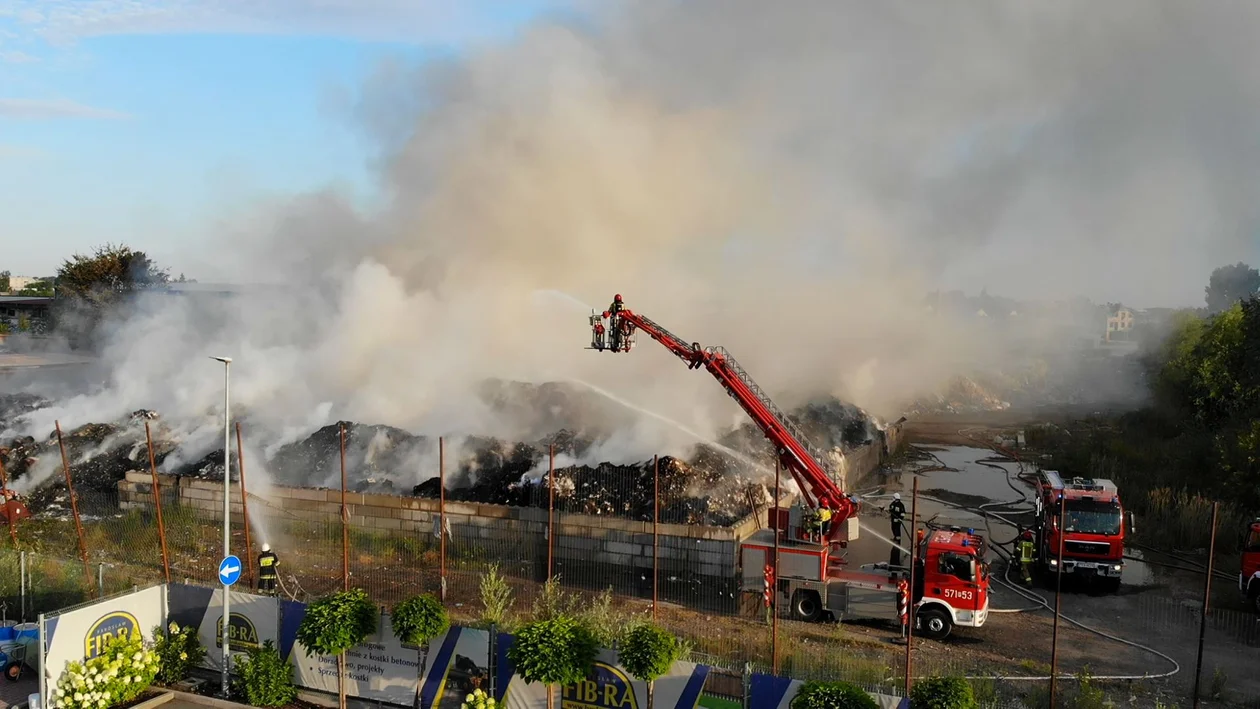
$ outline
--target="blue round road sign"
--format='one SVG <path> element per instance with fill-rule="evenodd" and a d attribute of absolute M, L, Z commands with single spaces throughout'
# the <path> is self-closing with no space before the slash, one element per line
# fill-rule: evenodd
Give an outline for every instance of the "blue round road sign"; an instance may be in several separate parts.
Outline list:
<path fill-rule="evenodd" d="M 229 555 L 220 564 L 218 568 L 218 573 L 219 579 L 224 585 L 228 586 L 232 585 L 240 578 L 242 570 L 242 566 L 239 559 L 233 555 Z"/>

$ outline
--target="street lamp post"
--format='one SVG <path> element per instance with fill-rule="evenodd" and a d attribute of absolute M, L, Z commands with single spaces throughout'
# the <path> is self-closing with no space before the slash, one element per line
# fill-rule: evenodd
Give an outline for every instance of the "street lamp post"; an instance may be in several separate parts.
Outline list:
<path fill-rule="evenodd" d="M 224 447 L 223 451 L 224 463 L 223 498 L 223 560 L 230 556 L 230 470 L 229 464 L 230 420 L 230 365 L 233 360 L 229 357 L 211 357 L 215 360 L 224 363 Z M 229 630 L 230 626 L 230 584 L 222 583 L 222 610 L 221 633 L 222 656 L 221 687 L 222 696 L 226 698 L 229 692 L 230 662 Z"/>

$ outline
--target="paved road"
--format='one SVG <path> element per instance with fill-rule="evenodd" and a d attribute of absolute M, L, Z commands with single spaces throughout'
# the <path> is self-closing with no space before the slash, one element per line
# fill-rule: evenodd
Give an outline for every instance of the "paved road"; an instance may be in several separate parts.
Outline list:
<path fill-rule="evenodd" d="M 38 693 L 38 680 L 33 671 L 16 683 L 0 678 L 0 709 L 7 709 L 11 706 L 25 702 L 30 694 Z"/>
<path fill-rule="evenodd" d="M 20 370 L 43 367 L 54 367 L 77 366 L 88 364 L 95 361 L 91 358 L 69 354 L 52 353 L 34 354 L 24 354 L 0 352 L 0 370 Z"/>

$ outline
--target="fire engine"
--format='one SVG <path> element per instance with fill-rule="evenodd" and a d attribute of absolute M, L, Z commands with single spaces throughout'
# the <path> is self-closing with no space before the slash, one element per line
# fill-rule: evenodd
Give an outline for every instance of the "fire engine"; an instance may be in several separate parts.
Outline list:
<path fill-rule="evenodd" d="M 1260 517 L 1249 524 L 1247 531 L 1242 554 L 1239 587 L 1249 604 L 1256 612 L 1260 614 Z"/>
<path fill-rule="evenodd" d="M 774 403 L 725 349 L 686 342 L 645 316 L 626 309 L 619 294 L 607 311 L 590 315 L 591 350 L 629 353 L 639 330 L 645 332 L 694 370 L 703 368 L 717 380 L 774 445 L 781 464 L 797 484 L 800 496 L 790 508 L 773 507 L 768 514 L 769 526 L 741 542 L 739 559 L 741 591 L 767 593 L 778 543 L 778 569 L 773 578 L 773 606 L 800 620 L 815 621 L 829 616 L 838 619 L 898 619 L 898 582 L 910 575 L 910 569 L 890 564 L 856 570 L 846 568 L 847 545 L 858 537 L 860 501 L 840 490 L 836 474 L 821 462 L 829 459 L 808 443 L 800 430 Z M 954 626 L 981 627 L 987 619 L 989 579 L 985 540 L 968 530 L 936 530 L 917 541 L 917 561 L 913 568 L 914 623 L 927 638 L 944 639 Z M 832 512 L 829 528 L 822 531 L 811 519 L 823 505 Z"/>
<path fill-rule="evenodd" d="M 1113 593 L 1119 590 L 1124 564 L 1124 539 L 1127 526 L 1132 529 L 1132 515 L 1124 512 L 1116 485 L 1111 480 L 1080 478 L 1063 479 L 1057 471 L 1042 470 L 1038 472 L 1037 520 L 1038 568 L 1048 574 L 1057 573 L 1060 539 L 1059 523 L 1061 499 L 1064 507 L 1066 532 L 1062 543 L 1063 573 L 1076 575 L 1080 578 L 1097 582 L 1102 591 Z"/>

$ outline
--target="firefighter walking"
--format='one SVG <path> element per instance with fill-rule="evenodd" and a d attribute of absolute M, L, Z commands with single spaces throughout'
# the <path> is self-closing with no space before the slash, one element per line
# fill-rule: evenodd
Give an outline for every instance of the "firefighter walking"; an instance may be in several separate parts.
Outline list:
<path fill-rule="evenodd" d="M 271 549 L 269 544 L 262 544 L 262 552 L 258 557 L 259 576 L 258 581 L 258 591 L 268 595 L 274 595 L 277 583 L 279 562 L 278 557 Z"/>
<path fill-rule="evenodd" d="M 1016 549 L 1019 561 L 1020 568 L 1024 584 L 1031 587 L 1032 583 L 1031 571 L 1034 559 L 1035 551 L 1035 545 L 1032 530 L 1024 530 L 1020 536 L 1016 543 Z"/>

